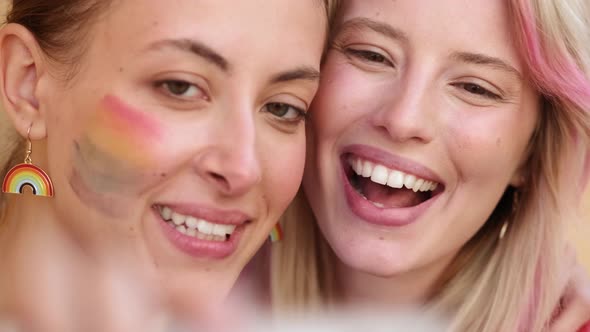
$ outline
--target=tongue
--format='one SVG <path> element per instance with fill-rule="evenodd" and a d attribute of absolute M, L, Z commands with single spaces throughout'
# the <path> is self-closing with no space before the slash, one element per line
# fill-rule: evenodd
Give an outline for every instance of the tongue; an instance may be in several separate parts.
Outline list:
<path fill-rule="evenodd" d="M 416 193 L 412 190 L 406 189 L 405 187 L 401 189 L 397 189 L 375 183 L 366 178 L 362 178 L 360 181 L 360 189 L 367 199 L 375 203 L 381 204 L 386 208 L 404 208 L 418 205 L 427 199 L 424 195 L 424 193 Z"/>

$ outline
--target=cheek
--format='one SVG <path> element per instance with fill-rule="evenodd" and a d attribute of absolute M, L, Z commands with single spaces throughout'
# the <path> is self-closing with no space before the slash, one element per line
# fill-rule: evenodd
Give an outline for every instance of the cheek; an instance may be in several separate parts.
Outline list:
<path fill-rule="evenodd" d="M 295 196 L 300 186 L 302 178 L 305 161 L 305 135 L 302 127 L 300 133 L 283 137 L 281 139 L 267 140 L 268 143 L 263 145 L 259 150 L 261 154 L 263 178 L 263 194 L 270 206 L 269 207 L 270 214 L 276 217 L 283 213 L 286 208 Z"/>
<path fill-rule="evenodd" d="M 390 84 L 376 82 L 353 66 L 335 56 L 322 69 L 322 78 L 321 85 L 313 105 L 310 124 L 310 137 L 305 178 L 305 187 L 308 197 L 316 197 L 322 193 L 326 196 L 331 196 L 338 190 L 340 181 L 339 169 L 340 159 L 337 148 L 343 144 L 356 143 L 356 137 L 362 137 L 366 132 L 367 124 L 375 110 L 379 109 L 382 99 L 384 89 L 389 89 Z"/>
<path fill-rule="evenodd" d="M 129 199 L 137 196 L 147 187 L 165 174 L 160 169 L 157 147 L 159 143 L 162 130 L 157 122 L 137 110 L 131 108 L 115 97 L 106 97 L 100 104 L 98 109 L 89 119 L 80 137 L 74 140 L 70 149 L 72 153 L 72 165 L 68 181 L 73 191 L 84 204 L 110 216 L 122 215 L 124 210 L 129 210 Z"/>
<path fill-rule="evenodd" d="M 492 111 L 485 116 L 464 116 L 462 121 L 448 121 L 446 126 L 449 130 L 445 133 L 445 141 L 449 142 L 447 149 L 455 165 L 460 181 L 495 182 L 502 186 L 507 185 L 511 175 L 515 172 L 524 156 L 529 139 L 528 129 L 518 128 L 516 119 L 504 116 L 500 117 Z"/>
<path fill-rule="evenodd" d="M 332 60 L 322 70 L 322 78 L 321 85 L 314 101 L 311 115 L 312 119 L 311 123 L 314 136 L 318 139 L 318 145 L 322 145 L 322 138 L 339 136 L 344 131 L 351 127 L 374 109 L 381 93 L 379 86 L 369 80 L 357 70 L 348 64 L 339 62 L 342 60 Z"/>

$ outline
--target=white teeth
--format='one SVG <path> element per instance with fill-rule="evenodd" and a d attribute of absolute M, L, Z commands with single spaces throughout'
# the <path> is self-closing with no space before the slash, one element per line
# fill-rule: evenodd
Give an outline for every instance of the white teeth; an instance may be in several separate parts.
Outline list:
<path fill-rule="evenodd" d="M 186 217 L 180 214 L 173 212 L 171 217 L 174 224 L 178 226 L 183 224 L 185 222 L 186 218 Z"/>
<path fill-rule="evenodd" d="M 209 235 L 210 234 L 212 234 L 213 229 L 214 225 L 213 224 L 203 220 L 199 220 L 199 223 L 198 228 L 199 232 Z"/>
<path fill-rule="evenodd" d="M 163 207 L 161 210 L 161 216 L 162 216 L 164 220 L 170 220 L 172 215 L 172 211 L 171 209 L 167 207 Z"/>
<path fill-rule="evenodd" d="M 406 175 L 404 180 L 404 184 L 407 189 L 412 189 L 416 181 L 416 177 L 412 175 Z"/>
<path fill-rule="evenodd" d="M 394 170 L 392 171 L 391 171 L 388 178 L 387 185 L 393 188 L 402 188 L 404 183 L 404 173 Z"/>
<path fill-rule="evenodd" d="M 195 237 L 197 233 L 197 230 L 192 228 L 188 228 L 186 231 L 186 235 L 192 236 Z"/>
<path fill-rule="evenodd" d="M 375 206 L 379 208 L 383 208 L 385 207 L 384 204 L 376 202 L 372 202 L 371 200 L 371 203 Z"/>
<path fill-rule="evenodd" d="M 196 230 L 198 225 L 198 221 L 196 218 L 192 217 L 187 217 L 185 222 L 188 228 Z"/>
<path fill-rule="evenodd" d="M 187 233 L 187 230 L 185 226 L 177 226 L 176 229 L 178 232 L 185 234 Z"/>
<path fill-rule="evenodd" d="M 378 166 L 375 166 L 371 175 L 371 181 L 372 181 L 379 184 L 384 185 L 387 183 L 388 179 L 388 169 L 385 167 L 381 165 L 376 165 Z"/>
<path fill-rule="evenodd" d="M 417 180 L 414 185 L 412 189 L 415 192 L 419 191 L 422 186 L 423 185 L 425 181 L 422 179 L 417 179 Z"/>
<path fill-rule="evenodd" d="M 212 232 L 211 230 L 212 235 L 219 236 L 225 236 L 225 227 L 224 225 L 220 225 L 216 224 L 218 225 L 213 225 Z"/>
<path fill-rule="evenodd" d="M 237 226 L 235 225 L 217 224 L 193 217 L 194 216 L 186 216 L 174 211 L 168 207 L 160 207 L 157 209 L 160 213 L 161 217 L 180 233 L 205 240 L 214 241 L 226 241 L 227 235 L 231 235 L 235 230 Z"/>
<path fill-rule="evenodd" d="M 363 164 L 362 176 L 365 177 L 371 177 L 371 175 L 373 171 L 373 165 L 371 162 L 367 161 L 366 160 Z"/>
<path fill-rule="evenodd" d="M 437 188 L 438 183 L 418 178 L 415 175 L 407 174 L 401 171 L 389 169 L 383 165 L 375 164 L 369 161 L 364 161 L 358 158 L 350 158 L 348 161 L 354 172 L 359 176 L 369 178 L 372 182 L 398 189 L 405 187 L 416 192 L 433 191 Z"/>
<path fill-rule="evenodd" d="M 362 162 L 360 159 L 356 159 L 351 161 L 350 162 L 352 166 L 354 171 L 355 171 L 357 175 L 361 175 L 362 174 L 363 166 Z"/>

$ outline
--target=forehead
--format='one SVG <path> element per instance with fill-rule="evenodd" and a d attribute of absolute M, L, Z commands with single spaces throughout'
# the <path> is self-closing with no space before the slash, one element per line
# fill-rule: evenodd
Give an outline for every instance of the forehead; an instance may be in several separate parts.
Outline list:
<path fill-rule="evenodd" d="M 478 52 L 497 55 L 516 61 L 519 57 L 513 41 L 513 26 L 509 13 L 508 2 L 499 0 L 439 0 L 435 1 L 427 0 L 345 0 L 342 21 L 361 16 L 385 22 L 405 32 L 411 41 L 417 43 L 419 47 L 430 46 L 440 49 L 454 50 L 477 49 Z"/>
<path fill-rule="evenodd" d="M 117 0 L 98 25 L 96 38 L 111 52 L 123 53 L 124 51 L 135 52 L 145 49 L 147 45 L 161 39 L 195 39 L 218 51 L 230 60 L 248 60 L 248 56 L 263 59 L 269 57 L 285 59 L 296 58 L 311 61 L 316 57 L 323 43 L 326 21 L 323 7 L 319 1 L 315 0 L 292 1 L 288 0 L 236 0 L 178 0 L 172 1 L 150 0 Z M 273 48 L 277 52 L 269 53 Z"/>

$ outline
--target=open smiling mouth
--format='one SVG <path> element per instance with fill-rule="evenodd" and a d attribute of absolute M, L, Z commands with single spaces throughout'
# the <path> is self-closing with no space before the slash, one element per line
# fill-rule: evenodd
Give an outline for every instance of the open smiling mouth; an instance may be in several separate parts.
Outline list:
<path fill-rule="evenodd" d="M 165 206 L 156 206 L 157 210 L 164 221 L 178 232 L 188 236 L 207 241 L 224 242 L 229 241 L 233 232 L 236 228 L 236 225 L 217 224 L 203 219 L 199 219 L 192 216 L 183 215 L 174 211 L 170 208 Z"/>
<path fill-rule="evenodd" d="M 360 196 L 370 202 L 376 207 L 382 209 L 392 209 L 409 208 L 417 206 L 430 200 L 439 194 L 444 190 L 442 185 L 437 182 L 431 180 L 425 179 L 366 160 L 359 157 L 349 154 L 343 156 L 343 164 L 346 176 L 351 185 Z"/>

